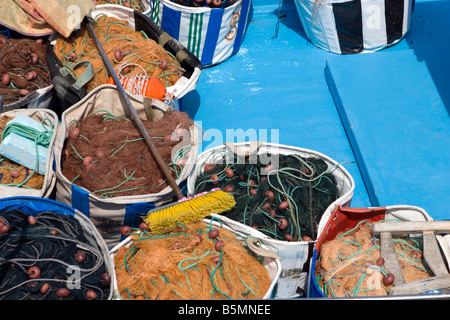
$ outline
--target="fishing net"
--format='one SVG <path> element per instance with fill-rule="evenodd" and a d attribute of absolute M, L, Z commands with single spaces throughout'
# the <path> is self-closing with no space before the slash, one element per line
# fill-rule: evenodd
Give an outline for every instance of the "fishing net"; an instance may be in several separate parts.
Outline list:
<path fill-rule="evenodd" d="M 5 157 L 0 154 L 0 184 L 6 185 L 12 187 L 20 187 L 36 189 L 41 189 L 43 186 L 45 177 L 35 171 L 21 165 Z M 13 119 L 13 117 L 3 116 L 0 119 L 0 143 L 3 136 L 3 132 L 8 122 Z"/>
<path fill-rule="evenodd" d="M 225 151 L 211 152 L 212 161 L 208 157 L 204 162 L 199 164 L 202 169 L 195 182 L 195 194 L 218 187 L 225 191 L 233 193 L 237 204 L 232 210 L 222 213 L 226 217 L 252 227 L 277 240 L 298 241 L 315 239 L 320 218 L 331 203 L 341 196 L 336 181 L 331 169 L 322 159 L 310 157 L 305 158 L 296 154 L 284 155 L 275 155 L 263 153 L 254 158 L 244 160 L 236 155 L 232 156 Z M 275 157 L 278 159 L 276 164 L 267 161 Z"/>
<path fill-rule="evenodd" d="M 145 231 L 141 232 L 129 233 L 133 239 L 129 247 L 121 246 L 114 257 L 118 288 L 122 299 L 177 300 L 232 299 L 260 299 L 265 296 L 271 284 L 268 272 L 254 254 L 247 249 L 234 233 L 226 229 L 212 225 L 212 219 L 210 223 L 200 221 L 186 226 L 180 225 L 167 234 L 161 235 L 153 235 Z M 214 236 L 211 231 L 219 234 Z"/>
<path fill-rule="evenodd" d="M 154 158 L 147 144 L 134 124 L 127 118 L 114 116 L 109 112 L 101 110 L 87 116 L 80 121 L 73 121 L 68 125 L 69 137 L 65 140 L 62 162 L 62 172 L 68 180 L 77 185 L 83 187 L 102 198 L 158 193 L 168 186 L 166 179 Z M 186 113 L 172 110 L 164 114 L 161 119 L 152 121 L 146 120 L 141 120 L 152 141 L 175 179 L 179 178 L 184 167 L 193 143 L 188 130 L 194 122 Z"/>
<path fill-rule="evenodd" d="M 380 240 L 372 236 L 372 221 L 363 219 L 355 228 L 346 230 L 338 234 L 335 239 L 326 242 L 322 245 L 320 254 L 317 261 L 315 275 L 317 283 L 325 295 L 329 297 L 351 297 L 374 296 L 386 296 L 393 284 L 382 280 L 390 274 L 380 259 Z M 422 257 L 422 245 L 420 237 L 402 236 L 404 237 L 393 237 L 394 245 L 403 275 L 406 283 L 413 281 L 432 277 L 432 274 Z"/>
<path fill-rule="evenodd" d="M 185 71 L 172 54 L 146 35 L 144 31 L 134 31 L 126 21 L 100 14 L 92 24 L 95 32 L 106 54 L 114 69 L 120 69 L 119 78 L 126 77 L 157 77 L 165 88 L 175 84 Z M 53 48 L 54 52 L 65 68 L 74 79 L 78 79 L 87 68 L 84 63 L 91 64 L 95 75 L 85 86 L 86 91 L 89 92 L 100 85 L 106 84 L 109 76 L 97 49 L 87 30 L 83 28 L 74 32 L 69 38 L 58 37 Z"/>
<path fill-rule="evenodd" d="M 143 1 L 137 0 L 93 0 L 94 4 L 97 5 L 112 4 L 117 5 L 121 5 L 141 12 L 145 11 L 144 10 L 143 4 L 142 6 Z"/>
<path fill-rule="evenodd" d="M 0 73 L 1 77 L 0 88 L 0 94 L 4 99 L 4 104 L 8 104 L 19 100 L 33 91 L 47 87 L 51 84 L 50 75 L 48 70 L 45 50 L 45 46 L 41 39 L 37 40 L 24 37 L 22 38 L 12 38 L 8 39 L 0 34 Z"/>
<path fill-rule="evenodd" d="M 175 2 L 174 3 L 182 6 L 191 7 L 201 7 L 218 8 L 222 8 L 220 9 L 226 8 L 238 2 L 240 0 L 171 0 L 171 2 Z"/>
<path fill-rule="evenodd" d="M 110 291 L 110 277 L 107 272 L 102 253 L 96 243 L 86 235 L 81 225 L 75 217 L 51 212 L 41 212 L 31 216 L 19 210 L 15 209 L 0 212 L 0 300 L 43 300 L 68 299 L 74 300 L 97 299 L 107 299 Z"/>

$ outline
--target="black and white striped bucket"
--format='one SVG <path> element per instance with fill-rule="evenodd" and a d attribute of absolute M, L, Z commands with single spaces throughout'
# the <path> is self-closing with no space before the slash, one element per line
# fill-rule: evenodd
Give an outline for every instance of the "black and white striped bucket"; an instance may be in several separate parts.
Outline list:
<path fill-rule="evenodd" d="M 377 51 L 398 43 L 410 29 L 411 16 L 415 0 L 294 0 L 298 14 L 304 30 L 311 42 L 318 47 L 331 52 L 341 54 L 350 54 Z"/>

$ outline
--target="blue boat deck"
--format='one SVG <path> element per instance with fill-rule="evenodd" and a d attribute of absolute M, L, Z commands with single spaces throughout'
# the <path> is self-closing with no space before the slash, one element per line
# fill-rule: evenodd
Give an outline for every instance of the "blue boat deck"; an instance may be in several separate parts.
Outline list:
<path fill-rule="evenodd" d="M 253 0 L 253 15 L 240 50 L 237 54 L 221 64 L 203 69 L 195 90 L 187 94 L 180 103 L 180 109 L 188 113 L 203 129 L 205 134 L 200 151 L 228 142 L 258 140 L 306 148 L 320 152 L 343 164 L 356 181 L 351 207 L 360 207 L 400 205 L 414 205 L 423 208 L 436 220 L 450 219 L 445 206 L 450 202 L 450 54 L 450 1 L 416 0 L 411 29 L 405 38 L 395 46 L 378 52 L 355 55 L 339 55 L 317 48 L 307 39 L 292 0 L 281 0 L 281 7 L 276 0 Z"/>

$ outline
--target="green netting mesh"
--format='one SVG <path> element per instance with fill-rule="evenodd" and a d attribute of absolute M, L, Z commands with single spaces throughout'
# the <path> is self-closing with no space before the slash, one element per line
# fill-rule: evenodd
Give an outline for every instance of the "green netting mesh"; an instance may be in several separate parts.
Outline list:
<path fill-rule="evenodd" d="M 217 187 L 233 193 L 237 204 L 233 209 L 223 214 L 231 219 L 253 227 L 277 240 L 300 241 L 305 236 L 315 239 L 320 218 L 330 204 L 340 197 L 335 177 L 332 173 L 333 167 L 329 167 L 323 159 L 310 157 L 305 158 L 295 154 L 285 155 L 261 154 L 254 158 L 243 161 L 242 157 L 234 156 L 225 153 L 220 156 L 216 153 L 202 163 L 202 169 L 195 183 L 195 193 L 209 190 Z M 278 161 L 268 162 L 268 159 L 275 159 L 274 155 Z"/>

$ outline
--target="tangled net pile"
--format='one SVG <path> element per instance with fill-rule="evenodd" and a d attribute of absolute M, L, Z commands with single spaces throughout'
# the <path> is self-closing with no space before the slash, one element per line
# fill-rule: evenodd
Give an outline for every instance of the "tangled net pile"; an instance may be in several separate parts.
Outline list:
<path fill-rule="evenodd" d="M 43 186 L 45 177 L 35 171 L 25 167 L 11 160 L 0 155 L 0 184 L 2 184 L 11 187 L 19 187 L 35 189 L 41 189 Z M 4 130 L 8 122 L 14 118 L 3 115 L 0 119 L 0 142 L 1 142 Z"/>
<path fill-rule="evenodd" d="M 7 39 L 4 35 L 0 34 L 0 74 L 1 78 L 0 87 L 0 94 L 4 99 L 4 104 L 16 102 L 33 91 L 47 87 L 51 84 L 49 71 L 47 65 L 45 47 L 41 39 L 37 40 L 26 38 L 17 39 L 13 38 Z"/>
<path fill-rule="evenodd" d="M 111 278 L 107 272 L 101 251 L 97 244 L 86 237 L 85 232 L 77 219 L 72 216 L 47 212 L 41 212 L 31 216 L 19 210 L 0 211 L 0 300 L 45 300 L 66 299 L 70 300 L 105 299 L 109 297 Z M 75 282 L 76 278 L 80 282 Z"/>
<path fill-rule="evenodd" d="M 388 279 L 389 270 L 385 269 L 380 253 L 380 240 L 372 236 L 372 222 L 368 220 L 363 220 L 354 228 L 340 233 L 332 240 L 326 242 L 322 245 L 320 255 L 317 261 L 315 277 L 318 284 L 327 297 L 351 297 L 374 296 L 383 296 L 387 295 L 392 284 Z M 418 238 L 406 237 L 393 237 L 395 250 L 397 254 L 404 278 L 406 283 L 417 280 L 428 278 L 433 276 L 422 257 L 422 248 Z"/>
<path fill-rule="evenodd" d="M 288 155 L 278 155 L 278 166 L 267 161 L 274 156 L 269 154 L 258 155 L 257 159 L 249 159 L 244 163 L 236 156 L 232 157 L 225 151 L 218 151 L 212 153 L 204 163 L 198 164 L 203 168 L 195 183 L 195 194 L 218 187 L 225 191 L 233 193 L 236 201 L 236 207 L 222 214 L 231 219 L 253 227 L 275 239 L 291 241 L 308 241 L 315 239 L 320 218 L 331 203 L 340 197 L 335 178 L 332 173 L 332 169 L 320 158 L 304 158 L 296 154 Z"/>
<path fill-rule="evenodd" d="M 93 28 L 100 42 L 114 69 L 121 69 L 121 76 L 145 76 L 158 78 L 163 86 L 168 87 L 174 85 L 182 75 L 184 70 L 173 55 L 149 37 L 143 32 L 133 30 L 125 21 L 103 15 L 99 15 L 93 24 Z M 97 49 L 87 30 L 84 27 L 68 38 L 58 37 L 53 49 L 56 55 L 68 72 L 77 80 L 87 67 L 76 65 L 82 62 L 91 62 L 95 75 L 84 87 L 88 92 L 101 85 L 106 84 L 109 76 Z"/>
<path fill-rule="evenodd" d="M 170 0 L 173 2 L 179 5 L 189 7 L 201 7 L 218 8 L 222 8 L 220 9 L 226 8 L 238 2 L 240 0 Z"/>
<path fill-rule="evenodd" d="M 73 183 L 88 190 L 102 198 L 158 193 L 168 186 L 167 182 L 144 139 L 133 123 L 127 118 L 114 116 L 106 111 L 99 111 L 87 116 L 80 122 L 74 121 L 68 125 L 69 136 L 65 142 L 62 167 L 62 173 Z M 152 121 L 142 120 L 143 124 L 165 163 L 167 164 L 175 179 L 179 177 L 186 163 L 192 143 L 188 128 L 194 123 L 186 113 L 177 111 L 168 111 L 161 119 Z"/>
<path fill-rule="evenodd" d="M 129 247 L 121 246 L 114 257 L 118 288 L 122 299 L 175 300 L 232 299 L 260 299 L 264 297 L 270 286 L 271 282 L 268 272 L 253 254 L 249 252 L 235 234 L 223 228 L 214 226 L 210 223 L 200 221 L 187 226 L 181 225 L 165 235 L 153 235 L 145 231 L 129 234 L 133 239 Z"/>

